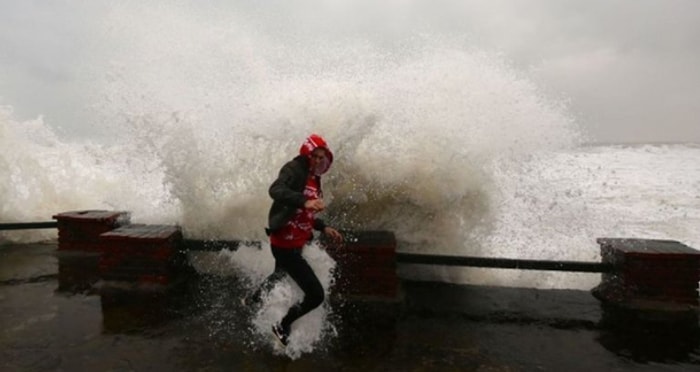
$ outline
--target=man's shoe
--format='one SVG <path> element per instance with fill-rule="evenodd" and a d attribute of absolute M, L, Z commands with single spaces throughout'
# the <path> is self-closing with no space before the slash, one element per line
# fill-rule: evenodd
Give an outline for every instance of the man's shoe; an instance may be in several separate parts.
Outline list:
<path fill-rule="evenodd" d="M 280 324 L 276 324 L 272 326 L 272 331 L 273 333 L 281 344 L 286 347 L 288 344 L 289 333 L 283 329 L 283 328 Z"/>

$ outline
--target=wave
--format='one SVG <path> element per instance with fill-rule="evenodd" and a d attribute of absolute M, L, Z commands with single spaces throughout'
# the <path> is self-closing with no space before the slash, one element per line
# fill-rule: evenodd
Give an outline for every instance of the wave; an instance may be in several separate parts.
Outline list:
<path fill-rule="evenodd" d="M 302 140 L 312 132 L 324 135 L 338 156 L 323 185 L 330 203 L 325 217 L 343 229 L 392 229 L 406 249 L 433 251 L 478 244 L 488 234 L 502 196 L 493 178 L 505 172 L 517 172 L 520 162 L 540 152 L 572 147 L 581 142 L 582 134 L 563 102 L 545 96 L 535 84 L 497 55 L 465 46 L 462 41 L 429 34 L 408 38 L 390 48 L 379 48 L 359 39 L 317 44 L 315 38 L 276 42 L 254 24 L 188 16 L 180 9 L 144 6 L 138 16 L 129 6 L 115 7 L 97 36 L 116 46 L 107 65 L 94 64 L 84 74 L 95 78 L 93 109 L 98 112 L 95 121 L 83 125 L 102 127 L 106 138 L 84 139 L 78 131 L 56 136 L 43 119 L 18 124 L 6 110 L 2 119 L 4 145 L 0 154 L 5 173 L 2 196 L 4 220 L 44 219 L 64 210 L 105 208 L 131 211 L 135 221 L 181 224 L 190 237 L 261 239 L 270 202 L 266 189 L 283 163 L 295 155 Z"/>

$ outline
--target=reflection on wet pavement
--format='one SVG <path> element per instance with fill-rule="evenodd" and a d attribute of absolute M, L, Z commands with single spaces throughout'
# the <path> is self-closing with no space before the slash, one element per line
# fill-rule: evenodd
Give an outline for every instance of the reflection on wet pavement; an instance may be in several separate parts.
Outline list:
<path fill-rule="evenodd" d="M 697 320 L 680 324 L 654 323 L 605 309 L 586 291 L 501 288 L 413 282 L 403 283 L 403 300 L 394 302 L 362 301 L 331 297 L 329 321 L 334 331 L 326 334 L 313 351 L 295 360 L 274 354 L 269 343 L 250 329 L 251 310 L 242 307 L 238 300 L 242 290 L 237 278 L 191 273 L 178 285 L 166 288 L 118 286 L 98 282 L 94 256 L 59 255 L 52 244 L 0 247 L 0 310 L 3 315 L 0 324 L 0 366 L 7 371 L 100 370 L 242 370 L 257 371 L 293 369 L 303 371 L 328 370 L 453 371 L 470 370 L 493 371 L 548 370 L 654 370 L 662 364 L 664 370 L 683 371 L 700 366 L 700 343 Z"/>

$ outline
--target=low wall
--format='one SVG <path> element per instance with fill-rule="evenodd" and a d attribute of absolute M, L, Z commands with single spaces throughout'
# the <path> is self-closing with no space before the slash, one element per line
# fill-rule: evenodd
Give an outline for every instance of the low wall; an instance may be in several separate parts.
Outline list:
<path fill-rule="evenodd" d="M 98 254 L 97 271 L 99 278 L 103 280 L 145 284 L 170 285 L 176 282 L 180 272 L 187 269 L 186 254 L 187 249 L 210 250 L 226 248 L 237 248 L 237 244 L 185 240 L 178 226 L 131 224 L 128 212 L 96 210 L 67 212 L 52 216 L 58 221 L 59 237 L 58 250 L 62 252 L 81 252 Z M 399 295 L 399 282 L 396 271 L 396 240 L 393 233 L 386 231 L 346 231 L 343 242 L 323 242 L 328 252 L 337 262 L 334 291 L 343 295 L 372 299 L 396 299 Z"/>

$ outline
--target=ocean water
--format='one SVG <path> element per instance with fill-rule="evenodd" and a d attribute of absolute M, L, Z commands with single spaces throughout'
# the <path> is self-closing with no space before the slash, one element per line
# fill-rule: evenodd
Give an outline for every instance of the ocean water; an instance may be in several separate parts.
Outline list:
<path fill-rule="evenodd" d="M 600 256 L 596 237 L 623 237 L 676 240 L 695 248 L 699 247 L 700 236 L 696 228 L 700 214 L 700 168 L 697 162 L 700 157 L 700 147 L 696 144 L 636 144 L 632 145 L 586 145 L 567 150 L 538 155 L 505 171 L 499 170 L 496 176 L 500 198 L 496 211 L 495 223 L 475 254 L 466 245 L 463 252 L 473 255 L 579 261 L 600 261 Z M 452 273 L 454 280 L 506 285 L 511 283 L 542 288 L 567 288 L 588 289 L 596 285 L 599 279 L 597 275 L 481 270 L 466 274 L 463 270 Z"/>

